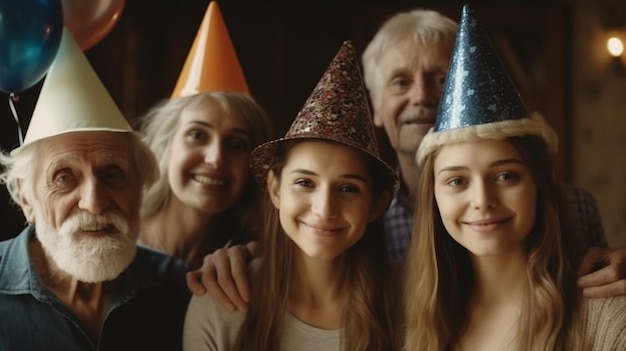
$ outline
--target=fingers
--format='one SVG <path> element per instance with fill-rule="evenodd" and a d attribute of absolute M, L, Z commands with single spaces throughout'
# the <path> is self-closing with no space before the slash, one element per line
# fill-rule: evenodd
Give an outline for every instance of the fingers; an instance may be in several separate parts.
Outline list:
<path fill-rule="evenodd" d="M 236 287 L 231 273 L 230 260 L 228 253 L 228 249 L 219 249 L 209 255 L 205 256 L 204 263 L 202 269 L 202 285 L 206 288 L 208 293 L 227 309 L 232 311 L 238 308 L 237 304 L 241 305 L 241 299 L 238 295 Z"/>
<path fill-rule="evenodd" d="M 247 246 L 234 246 L 224 250 L 227 256 L 227 260 L 221 257 L 218 264 L 216 261 L 216 266 L 218 273 L 218 282 L 231 301 L 240 311 L 247 311 L 247 303 L 250 298 L 250 292 L 248 266 L 250 259 L 257 255 L 254 250 L 258 251 L 258 247 L 246 245 Z M 224 253 L 220 251 L 220 256 Z"/>
<path fill-rule="evenodd" d="M 596 271 L 582 276 L 578 278 L 577 283 L 578 286 L 583 288 L 596 287 L 601 287 L 616 282 L 622 278 L 616 270 L 614 266 L 609 265 Z"/>
<path fill-rule="evenodd" d="M 188 289 L 195 295 L 202 295 L 206 293 L 206 289 L 204 287 L 201 282 L 201 277 L 202 273 L 200 269 L 196 271 L 191 271 L 186 274 L 186 281 Z"/>
<path fill-rule="evenodd" d="M 203 265 L 199 270 L 188 272 L 186 276 L 187 284 L 188 288 L 192 291 L 193 294 L 200 295 L 208 293 L 226 309 L 230 311 L 234 311 L 235 307 L 227 296 L 222 290 L 217 281 L 217 272 L 214 264 L 211 258 L 211 255 L 207 255 L 204 260 Z"/>
<path fill-rule="evenodd" d="M 626 279 L 622 279 L 606 285 L 600 286 L 589 287 L 583 289 L 583 296 L 591 298 L 601 298 L 617 296 L 622 295 L 626 295 Z"/>
<path fill-rule="evenodd" d="M 606 249 L 596 248 L 598 247 L 593 247 L 588 249 L 581 261 L 577 272 L 577 276 L 582 276 L 590 273 L 594 271 L 599 267 L 605 266 L 608 260 L 607 257 Z"/>
<path fill-rule="evenodd" d="M 626 250 L 622 249 L 608 249 L 592 248 L 586 254 L 582 261 L 578 272 L 584 274 L 578 278 L 577 283 L 579 287 L 583 288 L 583 294 L 588 297 L 608 297 L 622 295 L 626 295 Z"/>
<path fill-rule="evenodd" d="M 260 252 L 260 247 L 258 242 L 250 242 L 246 246 L 238 245 L 225 249 L 219 249 L 211 254 L 205 256 L 202 268 L 198 270 L 190 272 L 186 276 L 188 288 L 196 295 L 201 295 L 207 292 L 226 309 L 231 311 L 238 309 L 245 312 L 247 309 L 247 303 L 250 297 L 250 292 L 248 268 L 249 261 L 258 256 Z"/>
<path fill-rule="evenodd" d="M 248 249 L 248 257 L 247 257 L 250 261 L 260 256 L 260 243 L 256 241 L 251 241 L 246 244 L 246 248 Z"/>

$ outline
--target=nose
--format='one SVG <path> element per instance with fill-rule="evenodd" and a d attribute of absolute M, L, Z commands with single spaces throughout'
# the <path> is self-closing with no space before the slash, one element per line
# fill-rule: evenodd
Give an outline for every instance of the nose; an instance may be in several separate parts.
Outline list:
<path fill-rule="evenodd" d="M 473 209 L 481 210 L 485 210 L 493 208 L 496 206 L 497 202 L 496 190 L 489 183 L 482 181 L 474 182 L 473 187 L 471 203 Z"/>
<path fill-rule="evenodd" d="M 224 157 L 223 153 L 224 151 L 222 146 L 219 140 L 215 140 L 206 146 L 204 153 L 204 162 L 212 166 L 216 169 L 221 167 L 223 163 Z"/>
<path fill-rule="evenodd" d="M 321 218 L 333 218 L 337 217 L 338 213 L 337 208 L 337 200 L 331 191 L 327 189 L 320 189 L 314 194 L 311 209 L 313 213 Z"/>
<path fill-rule="evenodd" d="M 81 184 L 80 197 L 78 207 L 93 214 L 102 214 L 110 206 L 111 200 L 107 194 L 105 187 L 96 177 L 90 177 Z"/>
<path fill-rule="evenodd" d="M 421 76 L 417 76 L 415 79 L 410 91 L 411 97 L 411 104 L 415 106 L 437 107 L 439 102 L 440 94 L 432 81 L 427 77 Z"/>

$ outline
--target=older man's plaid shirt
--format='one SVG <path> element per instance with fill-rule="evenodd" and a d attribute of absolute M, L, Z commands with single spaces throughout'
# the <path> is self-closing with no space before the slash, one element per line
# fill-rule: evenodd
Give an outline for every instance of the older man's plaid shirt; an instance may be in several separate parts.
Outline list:
<path fill-rule="evenodd" d="M 587 240 L 585 247 L 597 246 L 600 247 L 606 247 L 607 243 L 601 221 L 601 219 L 595 198 L 589 193 L 583 189 L 567 185 L 561 185 L 560 188 L 565 195 L 569 210 L 572 229 L 578 233 L 586 234 L 581 240 Z M 384 218 L 389 256 L 392 261 L 399 261 L 405 258 L 411 234 L 413 208 L 413 204 L 408 195 L 405 188 L 400 188 L 393 200 Z"/>

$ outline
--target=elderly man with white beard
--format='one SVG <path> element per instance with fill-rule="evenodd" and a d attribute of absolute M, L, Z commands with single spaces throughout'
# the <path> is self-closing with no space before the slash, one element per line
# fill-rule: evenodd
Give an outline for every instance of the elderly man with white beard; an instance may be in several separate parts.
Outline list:
<path fill-rule="evenodd" d="M 58 53 L 45 80 L 24 141 L 21 146 L 0 157 L 4 169 L 0 179 L 7 187 L 12 198 L 21 208 L 29 224 L 17 237 L 0 243 L 0 350 L 177 350 L 182 348 L 182 327 L 186 308 L 190 294 L 185 285 L 186 264 L 173 258 L 136 245 L 140 220 L 139 213 L 143 190 L 158 178 L 158 170 L 154 156 L 136 133 L 132 131 L 70 34 L 65 29 Z"/>

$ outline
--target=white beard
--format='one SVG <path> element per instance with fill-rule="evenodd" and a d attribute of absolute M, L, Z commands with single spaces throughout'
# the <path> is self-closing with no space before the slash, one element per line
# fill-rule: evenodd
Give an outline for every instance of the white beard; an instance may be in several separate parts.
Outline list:
<path fill-rule="evenodd" d="M 125 270 L 135 257 L 137 247 L 136 242 L 138 235 L 138 222 L 131 223 L 118 211 L 108 211 L 103 214 L 95 215 L 82 211 L 67 218 L 61 226 L 55 230 L 46 220 L 39 206 L 35 206 L 36 230 L 37 236 L 43 248 L 61 270 L 81 281 L 89 283 L 101 282 L 115 279 Z M 76 234 L 82 231 L 86 232 L 98 230 L 112 226 L 117 233 L 101 235 L 96 233 L 92 236 L 88 234 Z"/>

